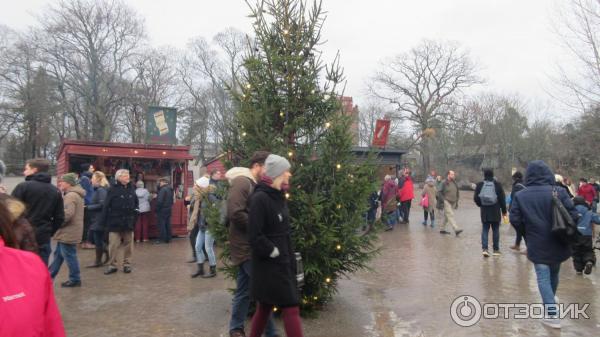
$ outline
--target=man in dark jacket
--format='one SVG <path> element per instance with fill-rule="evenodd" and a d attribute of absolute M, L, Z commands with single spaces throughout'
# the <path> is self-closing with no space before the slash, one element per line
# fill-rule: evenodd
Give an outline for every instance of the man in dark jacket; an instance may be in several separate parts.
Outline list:
<path fill-rule="evenodd" d="M 12 193 L 12 196 L 24 202 L 27 208 L 26 213 L 27 220 L 31 223 L 35 230 L 37 243 L 39 247 L 39 255 L 47 266 L 51 251 L 51 238 L 54 234 L 62 225 L 64 221 L 64 214 L 62 194 L 55 186 L 51 184 L 51 177 L 48 172 L 50 164 L 48 160 L 39 158 L 27 161 L 24 169 L 25 181 L 16 186 Z"/>
<path fill-rule="evenodd" d="M 82 238 L 82 248 L 87 249 L 95 248 L 92 243 L 91 230 L 89 230 L 91 222 L 90 215 L 87 208 L 91 201 L 94 193 L 94 189 L 91 181 L 93 173 L 95 170 L 94 166 L 88 163 L 81 165 L 81 172 L 79 178 L 79 185 L 85 190 L 86 194 L 84 200 L 85 205 L 84 216 L 84 228 Z"/>
<path fill-rule="evenodd" d="M 135 223 L 137 219 L 138 201 L 134 186 L 130 182 L 130 177 L 128 169 L 119 169 L 115 174 L 116 183 L 109 189 L 103 206 L 101 218 L 109 234 L 109 265 L 107 269 L 104 273 L 108 275 L 118 271 L 117 260 L 120 250 L 124 250 L 123 270 L 126 274 L 131 272 L 131 258 L 133 251 L 133 231 Z"/>
<path fill-rule="evenodd" d="M 522 190 L 526 188 L 523 182 L 523 174 L 519 171 L 517 171 L 512 175 L 513 183 L 510 196 L 510 206 L 508 204 L 509 210 L 514 200 L 515 194 Z M 521 242 L 523 238 L 523 234 L 521 230 L 515 227 L 516 235 L 515 244 L 509 248 L 518 251 L 520 251 Z M 568 189 L 564 189 L 567 191 L 568 193 Z"/>
<path fill-rule="evenodd" d="M 491 169 L 483 169 L 484 181 L 477 183 L 474 195 L 474 201 L 480 209 L 482 225 L 482 232 L 481 236 L 483 256 L 489 258 L 488 243 L 488 235 L 491 226 L 493 233 L 493 256 L 500 256 L 499 245 L 499 228 L 502 216 L 507 214 L 505 193 L 501 184 L 495 180 L 493 170 Z"/>
<path fill-rule="evenodd" d="M 525 189 L 515 194 L 510 211 L 510 221 L 515 227 L 523 229 L 528 248 L 527 253 L 528 258 L 534 265 L 537 277 L 538 287 L 544 304 L 547 308 L 547 315 L 543 323 L 554 328 L 560 328 L 560 320 L 558 319 L 555 298 L 559 280 L 560 265 L 572 255 L 569 245 L 553 235 L 551 230 L 553 221 L 552 193 L 556 190 L 557 196 L 573 218 L 577 219 L 577 212 L 567 193 L 563 188 L 555 186 L 555 177 L 549 167 L 542 161 L 537 160 L 529 163 L 526 173 Z"/>
<path fill-rule="evenodd" d="M 227 200 L 227 213 L 229 232 L 229 245 L 232 264 L 238 267 L 236 282 L 236 289 L 234 293 L 231 318 L 229 326 L 230 337 L 244 337 L 244 323 L 248 313 L 250 302 L 250 281 L 252 273 L 251 254 L 251 248 L 248 239 L 248 200 L 253 191 L 256 184 L 265 173 L 265 161 L 270 152 L 262 151 L 256 151 L 250 160 L 250 168 L 235 167 L 226 172 L 226 176 L 230 185 Z M 269 319 L 266 330 L 266 337 L 277 336 L 273 322 Z"/>
<path fill-rule="evenodd" d="M 173 189 L 169 185 L 169 181 L 166 177 L 159 180 L 159 189 L 156 203 L 157 225 L 160 235 L 160 239 L 155 241 L 155 243 L 169 243 L 171 239 L 171 221 L 172 207 L 174 202 L 173 197 Z"/>

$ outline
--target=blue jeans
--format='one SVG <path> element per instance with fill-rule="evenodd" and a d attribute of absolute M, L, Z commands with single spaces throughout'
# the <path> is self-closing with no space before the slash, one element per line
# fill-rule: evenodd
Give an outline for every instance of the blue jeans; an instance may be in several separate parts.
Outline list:
<path fill-rule="evenodd" d="M 251 260 L 247 260 L 238 266 L 238 270 L 236 282 L 236 288 L 232 302 L 232 314 L 230 324 L 229 326 L 230 332 L 234 330 L 244 330 L 244 323 L 248 314 L 250 302 L 250 289 L 249 289 L 252 272 Z M 276 332 L 272 317 L 269 317 L 265 331 L 265 335 L 268 337 L 272 337 L 276 335 Z"/>
<path fill-rule="evenodd" d="M 79 262 L 77 256 L 76 244 L 67 244 L 58 242 L 56 248 L 54 252 L 54 259 L 52 263 L 49 268 L 52 279 L 57 275 L 62 265 L 63 261 L 66 261 L 69 271 L 69 280 L 72 282 L 80 282 L 80 273 Z"/>
<path fill-rule="evenodd" d="M 203 250 L 203 246 L 208 256 L 210 266 L 216 266 L 216 259 L 214 251 L 214 244 L 215 240 L 208 230 L 204 231 L 200 230 L 197 235 L 195 248 L 197 260 L 197 263 L 200 264 L 204 262 L 206 258 Z"/>
<path fill-rule="evenodd" d="M 170 242 L 172 234 L 171 233 L 171 209 L 167 210 L 163 210 L 157 211 L 157 226 L 159 230 L 160 240 L 164 242 Z"/>
<path fill-rule="evenodd" d="M 47 267 L 49 263 L 49 259 L 51 252 L 51 242 L 49 239 L 48 242 L 43 244 L 39 245 L 38 249 L 39 255 L 42 260 Z"/>
<path fill-rule="evenodd" d="M 497 222 L 488 222 L 483 224 L 482 232 L 481 236 L 482 244 L 482 249 L 484 250 L 488 250 L 489 232 L 491 226 L 493 233 L 493 250 L 498 252 L 499 248 L 499 223 Z"/>
<path fill-rule="evenodd" d="M 559 280 L 560 263 L 551 265 L 543 264 L 534 264 L 534 266 L 537 277 L 538 288 L 544 304 L 547 310 L 546 314 L 552 316 L 557 314 L 556 302 L 554 298 L 556 294 Z"/>

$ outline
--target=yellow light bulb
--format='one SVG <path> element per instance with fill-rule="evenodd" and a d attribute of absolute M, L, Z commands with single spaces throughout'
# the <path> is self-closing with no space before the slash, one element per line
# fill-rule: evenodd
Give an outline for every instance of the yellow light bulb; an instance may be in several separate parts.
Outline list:
<path fill-rule="evenodd" d="M 278 308 L 277 307 L 273 307 L 273 312 L 277 312 L 278 310 Z"/>
<path fill-rule="evenodd" d="M 290 194 L 289 193 L 285 193 L 286 200 L 287 199 L 291 198 L 290 197 Z"/>
<path fill-rule="evenodd" d="M 288 154 L 289 157 L 292 157 L 293 155 L 293 151 L 289 151 Z"/>
<path fill-rule="evenodd" d="M 249 84 L 246 84 L 246 88 L 249 89 L 251 88 L 251 84 L 247 83 Z"/>
<path fill-rule="evenodd" d="M 338 244 L 336 247 L 336 250 L 341 250 L 342 246 L 341 248 L 341 245 Z"/>
<path fill-rule="evenodd" d="M 288 35 L 289 33 L 290 32 L 286 29 L 284 29 L 283 32 L 284 35 Z"/>
<path fill-rule="evenodd" d="M 243 132 L 242 135 L 244 137 L 247 135 L 246 132 Z"/>
<path fill-rule="evenodd" d="M 341 204 L 337 204 L 337 209 L 341 209 L 342 205 L 341 207 Z"/>
<path fill-rule="evenodd" d="M 338 170 L 341 169 L 342 165 L 341 167 L 341 164 L 337 164 L 336 167 Z"/>
<path fill-rule="evenodd" d="M 326 283 L 330 283 L 331 281 L 331 279 L 330 278 L 326 278 L 325 282 L 326 280 Z"/>
<path fill-rule="evenodd" d="M 329 122 L 325 123 L 325 127 L 328 128 L 332 127 L 331 126 L 331 124 L 332 123 Z"/>
<path fill-rule="evenodd" d="M 313 298 L 315 301 L 319 299 L 317 298 L 319 297 L 315 296 Z"/>

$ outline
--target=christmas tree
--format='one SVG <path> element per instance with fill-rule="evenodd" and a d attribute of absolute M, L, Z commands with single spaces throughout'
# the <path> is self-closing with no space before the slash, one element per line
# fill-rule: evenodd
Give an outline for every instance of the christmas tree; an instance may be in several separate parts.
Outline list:
<path fill-rule="evenodd" d="M 255 36 L 249 53 L 244 60 L 245 74 L 240 92 L 233 94 L 238 104 L 237 122 L 232 138 L 228 139 L 225 149 L 235 158 L 246 158 L 256 150 L 267 150 L 287 157 L 292 164 L 292 188 L 287 195 L 291 217 L 296 251 L 302 254 L 306 282 L 302 290 L 302 306 L 305 312 L 310 312 L 326 303 L 336 291 L 339 278 L 369 266 L 368 262 L 377 252 L 375 245 L 377 235 L 373 232 L 361 233 L 360 229 L 365 222 L 364 215 L 368 208 L 368 195 L 374 191 L 375 167 L 367 162 L 358 162 L 351 151 L 350 119 L 342 115 L 338 90 L 344 80 L 338 54 L 332 64 L 324 65 L 320 58 L 321 29 L 324 21 L 324 14 L 320 2 L 314 2 L 309 5 L 303 0 L 267 0 L 251 6 Z"/>

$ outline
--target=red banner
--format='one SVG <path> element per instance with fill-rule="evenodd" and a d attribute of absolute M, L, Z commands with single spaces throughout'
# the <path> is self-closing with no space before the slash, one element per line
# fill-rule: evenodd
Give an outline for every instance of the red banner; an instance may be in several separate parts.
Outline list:
<path fill-rule="evenodd" d="M 373 139 L 372 145 L 378 147 L 385 147 L 387 143 L 389 133 L 390 125 L 390 120 L 377 120 L 375 129 Z"/>

